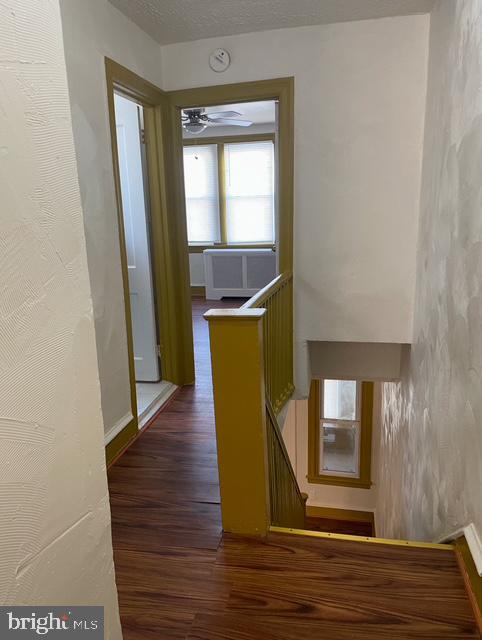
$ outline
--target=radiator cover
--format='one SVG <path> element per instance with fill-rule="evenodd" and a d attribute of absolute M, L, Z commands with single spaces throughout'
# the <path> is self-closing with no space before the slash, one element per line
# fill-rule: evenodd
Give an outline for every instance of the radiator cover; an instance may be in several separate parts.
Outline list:
<path fill-rule="evenodd" d="M 274 251 L 269 249 L 208 249 L 203 252 L 206 283 L 206 300 L 218 300 L 224 297 L 251 297 L 276 277 L 276 255 Z"/>

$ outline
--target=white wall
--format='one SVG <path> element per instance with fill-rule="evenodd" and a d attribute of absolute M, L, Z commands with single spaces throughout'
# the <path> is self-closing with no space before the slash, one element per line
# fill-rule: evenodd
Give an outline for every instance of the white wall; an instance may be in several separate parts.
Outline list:
<path fill-rule="evenodd" d="M 170 45 L 162 48 L 163 88 L 167 90 L 286 76 L 295 76 L 295 280 L 297 341 L 326 340 L 411 343 L 417 230 L 426 79 L 428 16 L 402 17 L 272 31 Z M 232 56 L 232 65 L 224 74 L 215 74 L 208 66 L 208 54 L 217 46 L 228 48 Z M 300 344 L 297 382 L 306 392 L 308 386 L 305 350 Z"/>
<path fill-rule="evenodd" d="M 61 0 L 61 6 L 69 87 L 81 193 L 84 211 L 88 261 L 93 298 L 104 423 L 106 433 L 119 422 L 128 418 L 131 410 L 126 330 L 115 196 L 107 103 L 104 57 L 109 57 L 159 86 L 161 82 L 160 46 L 105 0 Z"/>
<path fill-rule="evenodd" d="M 313 483 L 309 483 L 307 479 L 308 469 L 308 403 L 307 399 L 290 401 L 282 432 L 298 482 L 301 491 L 308 494 L 307 505 L 312 506 L 327 507 L 352 510 L 375 511 L 379 484 L 379 447 L 381 426 L 380 422 L 381 388 L 380 384 L 376 382 L 374 393 L 374 403 L 372 433 L 372 449 L 371 472 L 372 487 L 368 489 L 354 488 Z"/>
<path fill-rule="evenodd" d="M 482 535 L 482 153 L 482 43 L 482 0 L 444 0 L 436 3 L 431 19 L 429 74 L 422 189 L 414 343 L 402 384 L 386 384 L 382 448 L 383 471 L 380 484 L 382 488 L 378 508 L 380 534 L 432 540 L 473 521 Z"/>
<path fill-rule="evenodd" d="M 310 370 L 314 378 L 374 380 L 383 381 L 400 379 L 403 355 L 410 345 L 401 345 L 393 343 L 333 342 L 324 342 L 318 341 L 309 343 Z"/>
<path fill-rule="evenodd" d="M 82 209 L 78 185 L 65 68 L 59 7 L 57 1 L 20 3 L 14 0 L 0 2 L 0 191 L 2 195 L 0 242 L 0 513 L 2 532 L 0 543 L 0 603 L 5 604 L 58 605 L 85 604 L 105 605 L 108 638 L 121 639 L 113 565 L 98 372 L 91 296 L 87 268 Z"/>
<path fill-rule="evenodd" d="M 204 261 L 204 257 L 202 253 L 189 253 L 190 275 L 190 282 L 191 286 L 205 286 L 205 278 Z"/>

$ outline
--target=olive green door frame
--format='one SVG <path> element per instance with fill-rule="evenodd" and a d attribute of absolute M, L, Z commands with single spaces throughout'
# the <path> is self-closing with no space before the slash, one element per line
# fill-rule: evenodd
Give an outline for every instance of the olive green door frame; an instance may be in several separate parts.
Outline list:
<path fill-rule="evenodd" d="M 212 106 L 267 100 L 277 100 L 279 104 L 279 179 L 278 183 L 279 197 L 278 230 L 279 264 L 280 273 L 293 271 L 293 200 L 294 188 L 293 184 L 294 150 L 294 77 L 267 80 L 205 87 L 174 91 L 168 93 L 171 109 L 171 122 L 174 133 L 176 184 L 181 186 L 182 193 L 178 196 L 183 200 L 178 207 L 185 210 L 182 156 L 183 143 L 180 111 L 185 108 Z M 187 252 L 187 239 L 185 248 Z"/>
<path fill-rule="evenodd" d="M 133 421 L 106 447 L 108 463 L 138 434 L 138 427 L 135 371 L 126 246 L 124 228 L 115 117 L 114 91 L 131 98 L 144 107 L 145 141 L 146 145 L 150 202 L 151 242 L 156 307 L 162 371 L 162 378 L 178 385 L 192 384 L 194 380 L 194 359 L 189 269 L 185 207 L 182 199 L 184 191 L 182 171 L 176 165 L 175 127 L 172 121 L 172 110 L 167 93 L 110 59 L 105 58 L 108 106 L 118 220 L 118 228 L 123 281 L 132 411 Z"/>

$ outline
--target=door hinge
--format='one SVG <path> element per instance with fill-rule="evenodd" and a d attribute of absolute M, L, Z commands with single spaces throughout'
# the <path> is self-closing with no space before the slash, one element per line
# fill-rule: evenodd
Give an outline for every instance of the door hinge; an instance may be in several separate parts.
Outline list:
<path fill-rule="evenodd" d="M 161 357 L 161 347 L 159 344 L 155 346 L 157 347 L 156 352 L 157 350 L 157 355 L 160 359 Z"/>
<path fill-rule="evenodd" d="M 141 129 L 140 132 L 141 142 L 142 144 L 146 144 L 145 129 Z"/>

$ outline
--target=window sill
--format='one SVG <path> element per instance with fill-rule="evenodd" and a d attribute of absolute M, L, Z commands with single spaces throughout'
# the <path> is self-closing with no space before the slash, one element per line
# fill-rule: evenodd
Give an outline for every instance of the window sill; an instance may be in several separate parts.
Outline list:
<path fill-rule="evenodd" d="M 321 475 L 314 476 L 308 475 L 307 479 L 309 483 L 330 485 L 335 486 L 340 486 L 363 489 L 370 489 L 373 483 L 371 481 L 357 478 L 352 478 L 337 476 L 319 476 Z"/>
<path fill-rule="evenodd" d="M 188 245 L 188 249 L 189 253 L 201 253 L 205 250 L 210 249 L 264 249 L 269 248 L 275 251 L 275 245 L 271 243 L 263 243 L 229 244 L 215 243 L 213 244 L 196 244 Z"/>

